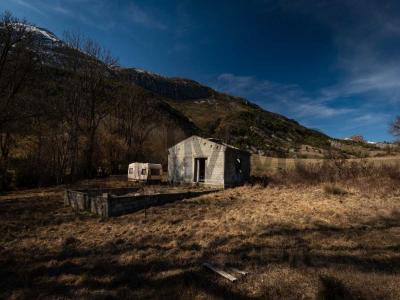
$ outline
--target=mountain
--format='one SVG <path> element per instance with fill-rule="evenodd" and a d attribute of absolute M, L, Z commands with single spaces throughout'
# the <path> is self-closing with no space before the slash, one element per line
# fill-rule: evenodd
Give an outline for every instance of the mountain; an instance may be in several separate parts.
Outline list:
<path fill-rule="evenodd" d="M 263 154 L 285 156 L 291 151 L 297 151 L 303 144 L 312 146 L 322 149 L 330 149 L 329 137 L 315 130 L 306 128 L 295 121 L 278 114 L 267 111 L 245 99 L 221 93 L 190 79 L 167 77 L 135 68 L 122 68 L 117 71 L 121 79 L 147 89 L 160 96 L 164 97 L 164 101 L 187 117 L 198 127 L 203 135 L 220 138 L 239 147 Z"/>
<path fill-rule="evenodd" d="M 187 135 L 195 133 L 207 137 L 213 137 L 223 139 L 227 142 L 243 149 L 247 149 L 254 153 L 282 156 L 294 156 L 304 144 L 324 151 L 330 150 L 330 137 L 318 131 L 306 128 L 295 121 L 278 114 L 267 111 L 245 99 L 225 94 L 190 79 L 164 76 L 136 68 L 115 67 L 110 71 L 115 79 L 123 84 L 135 87 L 139 91 L 146 94 L 147 105 L 156 105 L 157 109 L 161 111 L 164 119 L 172 121 L 177 126 Z M 26 30 L 35 34 L 41 42 L 42 46 L 41 51 L 43 61 L 47 66 L 55 69 L 60 68 L 60 61 L 75 50 L 70 48 L 52 32 L 43 28 L 27 25 Z"/>
<path fill-rule="evenodd" d="M 190 100 L 211 97 L 215 92 L 211 88 L 204 86 L 193 80 L 182 78 L 169 78 L 137 68 L 123 68 L 119 70 L 120 75 L 126 80 L 134 83 L 146 89 L 173 100 L 184 100 L 182 99 Z"/>

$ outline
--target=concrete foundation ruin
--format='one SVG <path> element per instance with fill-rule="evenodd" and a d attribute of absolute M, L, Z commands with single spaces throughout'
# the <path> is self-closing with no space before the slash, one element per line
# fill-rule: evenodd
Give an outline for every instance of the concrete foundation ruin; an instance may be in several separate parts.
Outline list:
<path fill-rule="evenodd" d="M 110 217 L 123 215 L 154 206 L 160 205 L 180 200 L 198 196 L 215 191 L 216 190 L 190 191 L 169 190 L 164 189 L 159 192 L 139 192 L 140 188 L 137 187 L 133 188 L 101 189 L 88 189 L 66 190 L 64 198 L 64 204 L 73 208 L 78 211 L 88 211 L 102 217 Z"/>

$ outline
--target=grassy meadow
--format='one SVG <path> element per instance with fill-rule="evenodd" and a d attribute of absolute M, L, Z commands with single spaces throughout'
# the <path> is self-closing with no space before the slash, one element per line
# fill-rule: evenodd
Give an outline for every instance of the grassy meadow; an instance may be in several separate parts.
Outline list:
<path fill-rule="evenodd" d="M 330 162 L 322 168 L 304 166 L 276 174 L 263 180 L 259 178 L 250 184 L 160 206 L 115 218 L 103 219 L 62 206 L 63 186 L 51 188 L 11 192 L 0 197 L 0 298 L 11 299 L 227 299 L 400 299 L 400 165 L 384 166 Z M 233 283 L 201 266 L 205 261 L 224 268 L 233 267 L 250 272 Z M 126 180 L 115 179 L 106 181 L 84 181 L 81 186 L 127 186 Z"/>
<path fill-rule="evenodd" d="M 270 157 L 258 155 L 253 154 L 251 158 L 252 171 L 253 175 L 258 176 L 266 175 L 281 170 L 289 170 L 294 169 L 296 165 L 309 165 L 322 164 L 328 159 L 320 158 L 284 158 Z M 346 161 L 353 162 L 357 162 L 366 163 L 364 162 L 372 163 L 378 166 L 383 165 L 395 165 L 400 163 L 400 154 L 386 156 L 376 157 L 356 158 L 346 159 Z"/>

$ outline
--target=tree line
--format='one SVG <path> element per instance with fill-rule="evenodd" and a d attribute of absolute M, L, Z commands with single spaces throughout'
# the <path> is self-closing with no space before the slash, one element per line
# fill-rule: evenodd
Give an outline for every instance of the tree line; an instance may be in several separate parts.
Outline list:
<path fill-rule="evenodd" d="M 162 135 L 175 126 L 163 116 L 160 101 L 148 92 L 136 86 L 123 82 L 115 74 L 118 62 L 108 51 L 92 40 L 80 34 L 66 33 L 61 46 L 52 50 L 52 63 L 49 63 L 48 45 L 44 45 L 42 39 L 32 30 L 27 21 L 18 19 L 7 12 L 0 17 L 0 191 L 16 185 L 32 186 L 72 182 L 82 178 L 91 178 L 99 174 L 125 172 L 127 163 L 134 160 L 149 159 L 162 160 L 164 156 L 146 152 L 146 144 L 151 136 Z M 159 137 L 159 145 L 165 153 L 166 146 Z"/>

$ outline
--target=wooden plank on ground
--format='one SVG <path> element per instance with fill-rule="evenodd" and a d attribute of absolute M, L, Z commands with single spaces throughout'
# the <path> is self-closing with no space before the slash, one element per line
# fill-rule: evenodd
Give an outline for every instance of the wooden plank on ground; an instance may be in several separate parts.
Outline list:
<path fill-rule="evenodd" d="M 203 266 L 215 272 L 225 278 L 232 282 L 236 281 L 237 279 L 236 277 L 226 272 L 219 268 L 215 267 L 208 263 L 203 263 Z"/>
<path fill-rule="evenodd" d="M 236 273 L 243 275 L 247 275 L 249 273 L 245 271 L 244 271 L 234 268 L 230 268 L 230 270 Z"/>

